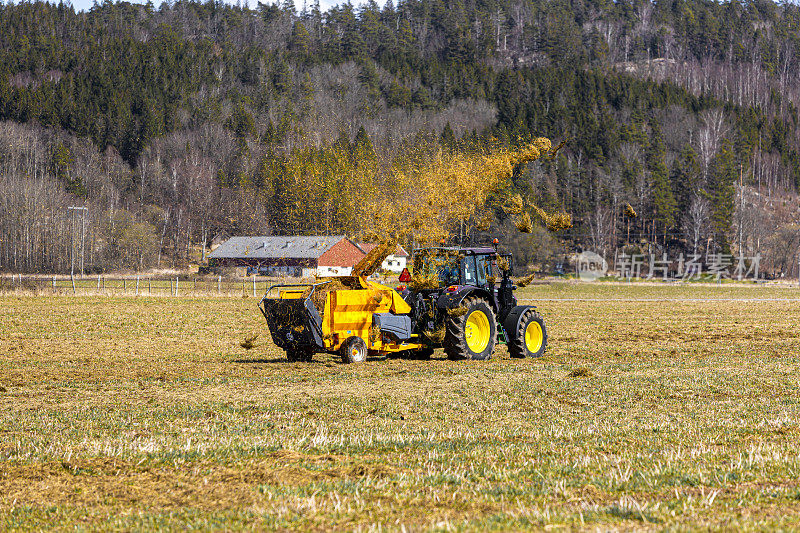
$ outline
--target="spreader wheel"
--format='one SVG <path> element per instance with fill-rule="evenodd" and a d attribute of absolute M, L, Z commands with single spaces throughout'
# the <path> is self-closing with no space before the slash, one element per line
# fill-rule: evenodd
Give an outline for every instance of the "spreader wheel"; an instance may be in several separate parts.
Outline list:
<path fill-rule="evenodd" d="M 342 357 L 344 363 L 353 363 L 365 361 L 367 356 L 367 346 L 365 342 L 362 338 L 353 336 L 346 340 L 340 349 Z"/>
<path fill-rule="evenodd" d="M 447 326 L 445 338 L 443 343 L 445 351 L 450 359 L 462 359 L 483 360 L 491 358 L 496 342 L 496 320 L 494 312 L 489 303 L 480 298 L 466 298 L 461 305 L 466 308 L 466 312 L 459 316 L 448 316 L 447 321 Z"/>
<path fill-rule="evenodd" d="M 547 330 L 544 320 L 540 314 L 531 307 L 522 313 L 516 332 L 509 332 L 511 337 L 508 344 L 509 353 L 512 358 L 539 357 L 544 354 L 547 346 Z"/>

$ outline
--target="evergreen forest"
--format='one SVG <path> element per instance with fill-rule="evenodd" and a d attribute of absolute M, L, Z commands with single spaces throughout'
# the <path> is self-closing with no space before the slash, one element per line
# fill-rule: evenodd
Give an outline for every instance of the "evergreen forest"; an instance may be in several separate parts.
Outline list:
<path fill-rule="evenodd" d="M 87 270 L 178 268 L 202 262 L 213 239 L 221 235 L 318 234 L 360 236 L 369 227 L 357 208 L 363 196 L 401 198 L 406 193 L 389 171 L 447 154 L 481 154 L 490 146 L 515 149 L 541 136 L 562 148 L 519 169 L 488 195 L 489 223 L 472 216 L 452 232 L 456 241 L 470 244 L 499 236 L 525 267 L 546 271 L 572 253 L 591 248 L 612 261 L 616 252 L 764 254 L 763 269 L 776 276 L 797 274 L 800 204 L 800 7 L 792 3 L 692 0 L 408 0 L 341 4 L 323 12 L 318 3 L 240 4 L 180 0 L 159 5 L 104 1 L 78 13 L 69 3 L 30 1 L 0 5 L 0 270 L 18 272 L 68 272 L 75 238 L 73 206 L 85 206 Z M 520 233 L 503 205 L 518 194 L 528 205 L 571 214 L 573 227 L 555 233 L 539 224 Z"/>

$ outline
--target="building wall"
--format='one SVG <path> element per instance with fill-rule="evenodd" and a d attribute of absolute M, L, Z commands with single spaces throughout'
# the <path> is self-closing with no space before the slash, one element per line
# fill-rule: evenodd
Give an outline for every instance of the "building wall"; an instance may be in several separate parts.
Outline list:
<path fill-rule="evenodd" d="M 313 277 L 316 269 L 316 260 L 305 258 L 258 259 L 254 258 L 213 258 L 208 262 L 212 269 L 234 267 L 241 268 L 249 275 L 258 272 L 259 275 L 298 277 Z"/>
<path fill-rule="evenodd" d="M 407 257 L 401 256 L 390 255 L 382 262 L 381 269 L 397 273 L 401 273 L 407 265 Z"/>
<path fill-rule="evenodd" d="M 317 270 L 317 276 L 321 277 L 342 276 L 349 276 L 352 272 L 352 267 L 319 266 Z"/>
<path fill-rule="evenodd" d="M 311 270 L 307 267 L 299 266 L 263 266 L 259 268 L 259 275 L 265 275 L 283 277 L 300 277 L 305 275 L 304 272 Z"/>

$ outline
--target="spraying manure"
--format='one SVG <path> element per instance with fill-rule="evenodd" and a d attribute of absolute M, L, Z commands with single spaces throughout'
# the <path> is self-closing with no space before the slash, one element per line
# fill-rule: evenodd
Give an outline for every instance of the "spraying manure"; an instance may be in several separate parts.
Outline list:
<path fill-rule="evenodd" d="M 353 267 L 350 277 L 325 278 L 303 285 L 271 287 L 259 304 L 275 343 L 286 351 L 288 360 L 307 361 L 316 352 L 340 353 L 344 362 L 361 362 L 371 356 L 383 356 L 398 353 L 424 358 L 442 347 L 450 359 L 489 359 L 498 342 L 506 342 L 512 357 L 539 357 L 546 351 L 547 331 L 544 320 L 532 305 L 518 305 L 513 291 L 511 255 L 490 247 L 460 248 L 443 246 L 454 234 L 491 226 L 491 212 L 486 208 L 487 199 L 506 187 L 512 177 L 528 164 L 542 157 L 552 157 L 556 150 L 548 139 L 538 138 L 516 150 L 493 146 L 481 152 L 439 152 L 397 160 L 386 171 L 385 182 L 396 189 L 398 194 L 387 194 L 365 187 L 356 205 L 363 225 L 356 234 L 362 241 L 378 243 Z M 521 233 L 532 233 L 536 221 L 555 231 L 571 226 L 571 217 L 565 213 L 549 213 L 516 194 L 507 199 L 505 208 Z M 410 268 L 401 275 L 402 286 L 393 289 L 370 279 L 402 241 L 414 249 Z"/>

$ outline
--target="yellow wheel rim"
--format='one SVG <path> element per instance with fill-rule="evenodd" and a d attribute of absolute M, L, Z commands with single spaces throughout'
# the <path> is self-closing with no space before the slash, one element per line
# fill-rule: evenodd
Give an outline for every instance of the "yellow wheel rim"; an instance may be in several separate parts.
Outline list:
<path fill-rule="evenodd" d="M 465 338 L 467 345 L 472 352 L 477 353 L 483 352 L 489 344 L 491 329 L 489 321 L 485 313 L 479 310 L 475 310 L 468 316 L 465 327 Z"/>
<path fill-rule="evenodd" d="M 543 341 L 543 331 L 541 325 L 535 321 L 531 321 L 527 326 L 525 332 L 525 340 L 526 348 L 532 353 L 538 352 L 541 348 Z"/>

